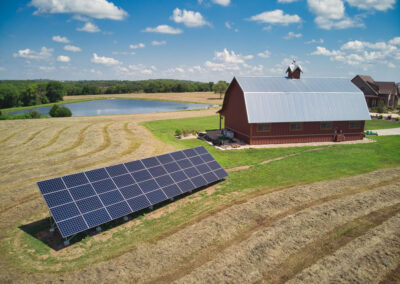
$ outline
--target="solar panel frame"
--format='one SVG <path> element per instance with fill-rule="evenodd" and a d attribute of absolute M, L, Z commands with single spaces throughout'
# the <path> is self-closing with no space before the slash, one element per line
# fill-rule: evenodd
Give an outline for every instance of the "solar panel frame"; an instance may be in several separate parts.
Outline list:
<path fill-rule="evenodd" d="M 157 204 L 227 177 L 227 173 L 203 146 L 161 155 L 83 172 L 38 182 L 39 189 L 61 234 L 65 238 Z"/>

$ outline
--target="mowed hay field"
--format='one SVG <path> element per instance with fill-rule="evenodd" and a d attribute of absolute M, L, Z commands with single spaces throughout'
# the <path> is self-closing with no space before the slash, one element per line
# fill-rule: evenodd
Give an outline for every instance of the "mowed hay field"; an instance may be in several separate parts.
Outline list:
<path fill-rule="evenodd" d="M 365 144 L 223 151 L 206 147 L 229 172 L 230 177 L 222 182 L 131 218 L 128 222 L 119 221 L 105 227 L 104 232 L 79 235 L 71 246 L 62 249 L 49 241 L 48 220 L 49 213 L 36 185 L 39 180 L 115 164 L 184 148 L 207 144 L 196 139 L 179 141 L 173 137 L 174 129 L 181 128 L 204 130 L 218 127 L 218 117 L 213 109 L 184 112 L 29 120 L 0 121 L 0 255 L 0 283 L 21 282 L 25 283 L 48 282 L 88 283 L 97 282 L 163 283 L 250 283 L 255 282 L 280 283 L 285 281 L 311 283 L 346 282 L 373 283 L 399 281 L 400 271 L 400 137 L 375 137 L 375 143 Z"/>

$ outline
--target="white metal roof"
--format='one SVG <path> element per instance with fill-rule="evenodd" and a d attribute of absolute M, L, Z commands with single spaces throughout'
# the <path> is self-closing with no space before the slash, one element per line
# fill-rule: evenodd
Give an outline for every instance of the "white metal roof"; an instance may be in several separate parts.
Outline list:
<path fill-rule="evenodd" d="M 363 93 L 348 79 L 342 78 L 313 78 L 291 79 L 279 77 L 237 77 L 236 79 L 244 93 L 247 114 L 249 123 L 299 122 L 328 121 L 371 120 Z"/>

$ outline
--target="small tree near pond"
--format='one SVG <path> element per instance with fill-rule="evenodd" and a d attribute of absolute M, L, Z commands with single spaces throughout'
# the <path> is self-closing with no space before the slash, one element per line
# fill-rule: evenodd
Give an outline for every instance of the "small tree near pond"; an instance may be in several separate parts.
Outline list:
<path fill-rule="evenodd" d="M 61 106 L 61 107 L 56 104 L 50 109 L 49 113 L 51 117 L 71 117 L 72 115 L 72 113 L 70 109 L 64 106 Z"/>
<path fill-rule="evenodd" d="M 222 94 L 225 93 L 226 90 L 228 86 L 228 83 L 224 81 L 218 81 L 218 83 L 214 85 L 213 86 L 213 90 L 215 93 L 219 93 L 220 95 L 220 99 L 222 98 Z"/>

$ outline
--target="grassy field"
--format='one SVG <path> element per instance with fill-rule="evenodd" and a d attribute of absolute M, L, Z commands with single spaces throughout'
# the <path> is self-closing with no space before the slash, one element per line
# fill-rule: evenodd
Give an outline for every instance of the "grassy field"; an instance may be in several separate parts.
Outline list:
<path fill-rule="evenodd" d="M 384 169 L 400 167 L 400 138 L 395 136 L 374 137 L 375 143 L 318 147 L 305 147 L 219 151 L 197 139 L 179 140 L 173 137 L 175 129 L 185 128 L 201 131 L 218 127 L 218 119 L 213 110 L 188 112 L 100 117 L 65 118 L 44 120 L 0 122 L 0 157 L 2 161 L 0 168 L 0 219 L 0 264 L 3 268 L 0 273 L 0 280 L 25 282 L 62 281 L 70 282 L 107 281 L 169 282 L 180 278 L 189 282 L 207 278 L 207 264 L 215 264 L 212 268 L 224 275 L 222 258 L 233 263 L 248 252 L 254 252 L 253 258 L 258 260 L 256 247 L 282 244 L 298 233 L 297 242 L 304 240 L 305 228 L 313 228 L 315 236 L 308 235 L 308 242 L 316 242 L 323 247 L 327 238 L 335 237 L 336 246 L 329 254 L 334 253 L 344 246 L 339 240 L 349 235 L 350 227 L 359 233 L 348 239 L 349 244 L 357 237 L 363 236 L 397 214 L 398 208 L 393 206 L 400 201 L 398 170 Z M 142 212 L 129 222 L 116 221 L 106 226 L 101 234 L 79 235 L 72 246 L 55 251 L 47 241 L 48 212 L 35 184 L 39 180 L 113 164 L 198 145 L 204 145 L 226 169 L 247 166 L 244 170 L 231 171 L 228 179 L 214 186 L 160 207 L 151 212 Z M 283 230 L 286 225 L 292 234 L 277 234 L 288 239 L 277 242 L 256 237 L 260 230 Z M 302 259 L 300 252 L 307 247 L 299 246 L 290 248 L 282 248 L 276 258 L 283 264 L 287 259 L 284 252 L 288 251 Z M 386 215 L 368 227 L 363 227 L 363 216 L 386 210 Z M 241 269 L 245 275 L 250 264 L 243 260 Z M 231 250 L 237 253 L 237 258 L 222 257 Z M 284 223 L 296 220 L 305 227 L 298 227 Z M 309 265 L 316 264 L 325 254 L 320 254 Z M 350 177 L 362 174 L 367 175 L 337 181 L 338 178 Z M 306 220 L 314 220 L 315 224 L 305 225 Z M 273 226 L 269 219 L 281 222 Z M 399 258 L 389 266 L 399 264 Z M 382 170 L 375 174 L 366 174 L 377 170 Z M 323 216 L 330 216 L 331 220 L 325 220 Z M 394 249 L 389 245 L 381 249 Z M 348 213 L 338 214 L 338 209 Z M 266 254 L 260 259 L 269 259 Z M 321 182 L 311 186 L 306 184 Z M 388 236 L 397 232 L 387 232 Z M 383 125 L 385 121 L 376 121 Z M 277 158 L 282 159 L 266 163 Z"/>
<path fill-rule="evenodd" d="M 380 120 L 369 120 L 371 121 L 366 121 L 365 130 L 369 130 L 384 129 L 394 128 L 398 128 L 400 127 L 400 123 L 399 122 Z"/>

